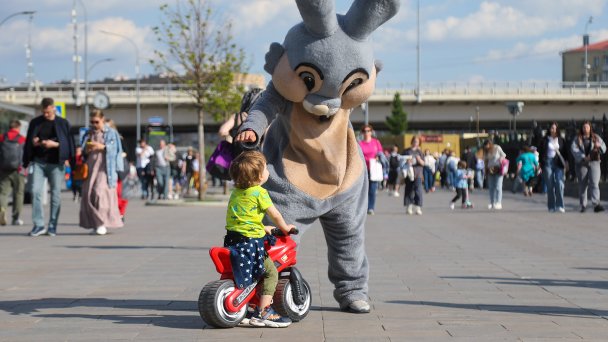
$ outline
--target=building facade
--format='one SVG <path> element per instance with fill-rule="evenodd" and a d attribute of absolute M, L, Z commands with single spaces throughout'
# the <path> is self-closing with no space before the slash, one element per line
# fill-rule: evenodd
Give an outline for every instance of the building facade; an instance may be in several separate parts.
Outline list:
<path fill-rule="evenodd" d="M 580 47 L 562 52 L 562 63 L 563 67 L 562 74 L 562 82 L 586 82 L 585 71 L 585 51 L 587 52 L 588 78 L 588 82 L 608 82 L 608 40 L 591 44 L 586 46 L 584 45 Z"/>

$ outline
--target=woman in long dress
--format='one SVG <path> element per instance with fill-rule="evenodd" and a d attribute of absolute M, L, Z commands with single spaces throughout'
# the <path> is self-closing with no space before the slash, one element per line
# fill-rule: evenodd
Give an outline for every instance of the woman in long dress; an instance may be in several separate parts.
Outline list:
<path fill-rule="evenodd" d="M 108 228 L 118 228 L 123 226 L 118 207 L 116 188 L 118 177 L 117 171 L 124 169 L 120 139 L 118 132 L 105 124 L 103 112 L 95 109 L 90 115 L 90 129 L 84 137 L 82 145 L 88 168 L 88 176 L 82 187 L 82 198 L 80 210 L 80 226 L 86 229 L 93 229 L 97 235 L 105 235 Z"/>

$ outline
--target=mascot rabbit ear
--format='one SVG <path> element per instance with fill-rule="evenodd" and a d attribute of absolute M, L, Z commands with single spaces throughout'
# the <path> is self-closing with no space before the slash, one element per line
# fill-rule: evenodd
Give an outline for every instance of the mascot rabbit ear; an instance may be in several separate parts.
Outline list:
<path fill-rule="evenodd" d="M 310 34 L 319 38 L 323 38 L 328 37 L 334 34 L 338 27 L 337 17 L 335 12 L 334 3 L 335 0 L 296 0 L 296 4 L 303 19 L 304 25 Z"/>
<path fill-rule="evenodd" d="M 367 0 L 355 0 L 344 18 L 343 27 L 345 32 L 352 38 L 356 40 L 362 41 L 366 40 L 368 36 L 380 26 L 394 16 L 398 11 L 400 4 L 400 0 L 379 0 L 375 1 Z"/>
<path fill-rule="evenodd" d="M 265 61 L 264 70 L 272 75 L 274 72 L 274 70 L 285 50 L 281 44 L 274 42 L 270 46 L 268 51 L 265 56 Z"/>

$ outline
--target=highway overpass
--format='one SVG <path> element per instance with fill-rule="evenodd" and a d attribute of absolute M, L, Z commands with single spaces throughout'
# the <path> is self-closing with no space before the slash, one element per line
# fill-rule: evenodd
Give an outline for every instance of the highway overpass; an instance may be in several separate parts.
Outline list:
<path fill-rule="evenodd" d="M 508 129 L 512 118 L 505 106 L 506 101 L 521 101 L 525 103 L 522 114 L 516 118 L 518 128 L 528 128 L 533 120 L 544 122 L 555 120 L 563 122 L 574 119 L 579 122 L 584 119 L 600 119 L 608 110 L 608 83 L 596 84 L 589 88 L 577 83 L 570 84 L 543 82 L 496 82 L 492 83 L 445 83 L 423 84 L 418 97 L 415 85 L 405 85 L 397 89 L 377 89 L 369 101 L 369 122 L 381 128 L 390 111 L 394 93 L 399 92 L 412 129 L 454 131 L 475 130 L 478 112 L 481 129 Z M 172 119 L 176 132 L 196 132 L 197 113 L 191 98 L 183 90 L 182 85 L 152 84 L 142 84 L 140 89 L 141 121 L 144 126 L 151 117 L 162 117 L 167 124 L 169 104 L 172 108 Z M 42 97 L 51 97 L 66 104 L 67 117 L 74 126 L 82 126 L 85 122 L 82 92 L 80 106 L 75 105 L 72 85 L 46 85 L 34 90 L 19 88 L 0 88 L 0 101 L 6 105 L 36 108 Z M 91 84 L 89 94 L 89 104 L 93 102 L 94 95 L 98 92 L 105 92 L 110 97 L 110 108 L 104 111 L 107 117 L 112 118 L 126 135 L 134 134 L 136 119 L 136 84 Z M 364 122 L 364 114 L 360 107 L 352 112 L 351 120 L 356 127 Z M 209 116 L 206 121 L 209 132 L 215 131 L 218 125 Z"/>

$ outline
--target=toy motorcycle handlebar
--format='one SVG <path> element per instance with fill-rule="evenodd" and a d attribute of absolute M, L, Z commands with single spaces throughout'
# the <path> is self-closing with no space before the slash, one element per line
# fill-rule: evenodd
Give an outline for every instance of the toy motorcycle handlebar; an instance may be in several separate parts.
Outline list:
<path fill-rule="evenodd" d="M 271 234 L 274 236 L 285 236 L 284 232 L 279 228 L 276 227 L 271 230 Z M 297 228 L 293 228 L 289 231 L 289 235 L 297 235 L 299 234 L 299 230 Z"/>

